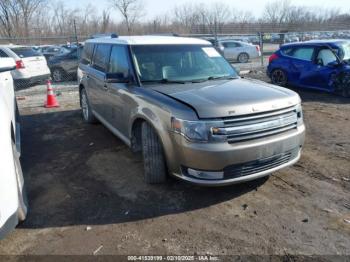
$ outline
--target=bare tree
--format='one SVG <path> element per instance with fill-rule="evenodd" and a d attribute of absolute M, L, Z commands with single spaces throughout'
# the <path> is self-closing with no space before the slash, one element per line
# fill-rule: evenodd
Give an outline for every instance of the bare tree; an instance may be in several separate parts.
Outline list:
<path fill-rule="evenodd" d="M 18 4 L 23 17 L 24 31 L 25 36 L 29 37 L 29 22 L 33 15 L 37 10 L 39 8 L 47 1 L 45 0 L 17 0 L 17 2 Z"/>
<path fill-rule="evenodd" d="M 1 33 L 10 38 L 16 35 L 18 28 L 17 28 L 19 24 L 20 14 L 18 4 L 16 0 L 4 0 L 0 1 L 0 33 Z"/>
<path fill-rule="evenodd" d="M 127 28 L 129 35 L 132 31 L 135 24 L 139 19 L 141 17 L 144 15 L 144 9 L 140 0 L 110 0 L 111 4 L 120 12 L 124 19 L 125 24 Z"/>

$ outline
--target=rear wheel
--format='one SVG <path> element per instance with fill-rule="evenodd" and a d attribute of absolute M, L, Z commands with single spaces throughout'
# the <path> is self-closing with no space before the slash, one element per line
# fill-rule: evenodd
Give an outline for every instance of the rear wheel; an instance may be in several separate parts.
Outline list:
<path fill-rule="evenodd" d="M 238 62 L 243 63 L 247 63 L 249 60 L 249 55 L 246 53 L 242 53 L 240 54 L 239 54 L 238 58 Z"/>
<path fill-rule="evenodd" d="M 144 178 L 147 183 L 152 184 L 156 184 L 165 182 L 167 173 L 163 148 L 160 140 L 157 134 L 151 125 L 146 122 L 142 122 L 142 146 L 143 150 L 144 172 Z"/>
<path fill-rule="evenodd" d="M 85 122 L 88 123 L 96 123 L 97 121 L 97 120 L 93 114 L 92 111 L 88 97 L 85 88 L 83 88 L 80 93 L 80 102 L 82 111 L 82 115 Z"/>
<path fill-rule="evenodd" d="M 271 76 L 271 80 L 273 84 L 281 86 L 286 86 L 287 84 L 287 76 L 285 72 L 283 70 L 279 69 L 275 69 L 272 73 Z"/>
<path fill-rule="evenodd" d="M 12 148 L 15 167 L 18 191 L 18 209 L 17 214 L 18 212 L 18 218 L 20 222 L 24 221 L 26 218 L 28 210 L 28 201 L 26 192 L 25 187 L 23 175 L 19 158 L 20 158 L 19 154 L 14 143 L 12 143 Z"/>

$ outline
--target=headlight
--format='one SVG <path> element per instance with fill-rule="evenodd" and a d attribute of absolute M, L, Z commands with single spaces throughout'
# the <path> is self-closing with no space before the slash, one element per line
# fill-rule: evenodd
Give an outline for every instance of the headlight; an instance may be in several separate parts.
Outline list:
<path fill-rule="evenodd" d="M 174 132 L 178 133 L 184 136 L 189 140 L 192 141 L 201 142 L 205 142 L 209 141 L 209 133 L 210 129 L 205 122 L 201 121 L 189 121 L 178 119 L 174 117 L 171 120 L 172 124 L 172 128 Z"/>
<path fill-rule="evenodd" d="M 173 117 L 171 119 L 172 130 L 176 133 L 180 134 L 188 140 L 192 142 L 199 142 L 203 143 L 208 142 L 227 142 L 227 136 L 213 136 L 212 129 L 218 126 L 223 126 L 223 121 L 191 121 L 183 120 Z"/>

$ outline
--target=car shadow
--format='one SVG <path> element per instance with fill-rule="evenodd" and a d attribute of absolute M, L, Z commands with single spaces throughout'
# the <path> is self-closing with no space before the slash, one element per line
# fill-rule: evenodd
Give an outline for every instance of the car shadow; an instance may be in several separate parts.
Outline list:
<path fill-rule="evenodd" d="M 143 170 L 141 157 L 132 153 L 120 140 L 112 135 L 106 128 L 99 124 L 93 125 L 84 124 L 81 119 L 80 110 L 22 116 L 22 163 L 29 199 L 30 211 L 27 219 L 20 227 L 25 228 L 38 228 L 59 227 L 75 225 L 101 225 L 127 222 L 196 210 L 237 198 L 243 194 L 256 190 L 267 181 L 266 177 L 249 183 L 217 188 L 205 188 L 192 185 L 173 179 L 162 185 L 148 185 L 143 182 L 142 174 Z"/>
<path fill-rule="evenodd" d="M 289 86 L 288 88 L 298 93 L 300 96 L 303 102 L 320 102 L 328 104 L 350 104 L 350 98 L 346 98 L 339 95 L 318 90 L 316 90 L 300 88 Z"/>

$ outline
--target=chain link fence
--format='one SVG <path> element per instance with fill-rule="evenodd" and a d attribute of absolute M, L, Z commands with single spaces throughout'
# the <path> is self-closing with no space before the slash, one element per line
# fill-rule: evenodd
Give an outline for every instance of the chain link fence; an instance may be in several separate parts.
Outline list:
<path fill-rule="evenodd" d="M 18 38 L 0 38 L 0 57 L 13 57 L 16 61 L 17 69 L 12 73 L 15 83 L 17 89 L 23 89 L 40 84 L 44 84 L 50 77 L 54 84 L 65 85 L 76 85 L 77 75 L 77 70 L 85 41 L 90 36 L 76 36 L 71 36 L 40 37 Z M 235 67 L 240 71 L 253 70 L 263 70 L 268 63 L 268 59 L 271 54 L 278 50 L 280 45 L 287 43 L 312 40 L 337 39 L 350 39 L 350 30 L 340 30 L 336 31 L 289 32 L 268 33 L 260 32 L 253 34 L 185 34 L 180 36 L 200 38 L 210 41 L 225 57 Z M 246 43 L 253 47 L 252 51 L 256 50 L 256 55 L 240 56 L 244 51 L 242 47 L 231 45 L 224 46 L 232 51 L 235 55 L 230 56 L 219 47 L 221 42 L 229 42 Z M 237 52 L 234 50 L 243 50 Z"/>

